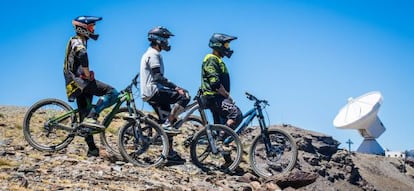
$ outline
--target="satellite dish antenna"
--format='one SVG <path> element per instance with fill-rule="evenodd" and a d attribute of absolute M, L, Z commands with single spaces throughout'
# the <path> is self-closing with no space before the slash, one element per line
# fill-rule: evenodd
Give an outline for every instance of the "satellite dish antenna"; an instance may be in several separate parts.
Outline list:
<path fill-rule="evenodd" d="M 385 151 L 378 143 L 376 140 L 385 130 L 384 126 L 378 117 L 377 114 L 382 103 L 383 99 L 381 93 L 377 91 L 373 91 L 356 98 L 349 98 L 347 103 L 339 112 L 333 121 L 333 125 L 337 128 L 342 129 L 354 129 L 358 130 L 361 135 L 364 139 L 357 151 L 358 152 L 371 154 L 384 155 Z"/>

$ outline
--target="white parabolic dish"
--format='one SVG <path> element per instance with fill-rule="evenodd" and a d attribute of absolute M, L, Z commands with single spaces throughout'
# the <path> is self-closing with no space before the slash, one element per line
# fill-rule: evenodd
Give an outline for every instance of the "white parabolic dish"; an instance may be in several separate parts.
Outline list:
<path fill-rule="evenodd" d="M 369 127 L 373 120 L 377 118 L 378 109 L 382 103 L 383 98 L 380 92 L 374 91 L 375 92 L 370 92 L 363 95 L 354 99 L 350 98 L 347 103 L 339 112 L 333 121 L 333 125 L 338 128 L 355 129 L 365 129 Z"/>

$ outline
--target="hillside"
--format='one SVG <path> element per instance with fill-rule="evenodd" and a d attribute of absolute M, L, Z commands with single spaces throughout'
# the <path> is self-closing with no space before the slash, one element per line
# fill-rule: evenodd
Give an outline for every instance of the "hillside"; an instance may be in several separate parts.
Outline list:
<path fill-rule="evenodd" d="M 22 121 L 27 108 L 8 106 L 0 106 L 0 190 L 149 190 L 242 190 L 372 190 L 414 190 L 414 166 L 406 165 L 406 172 L 401 172 L 403 168 L 403 161 L 398 159 L 355 153 L 349 154 L 345 151 L 338 149 L 339 142 L 324 134 L 309 131 L 289 125 L 273 126 L 271 128 L 281 128 L 289 132 L 295 139 L 299 147 L 298 163 L 292 172 L 284 176 L 278 176 L 267 179 L 258 178 L 250 171 L 246 153 L 238 171 L 230 175 L 219 172 L 204 173 L 189 162 L 187 151 L 180 151 L 187 160 L 186 164 L 146 169 L 137 167 L 123 161 L 117 160 L 101 149 L 100 157 L 86 158 L 86 146 L 82 138 L 78 137 L 70 144 L 68 148 L 56 153 L 49 153 L 36 151 L 24 140 L 22 130 Z M 241 138 L 247 145 L 244 150 L 248 150 L 248 144 L 259 131 L 251 129 L 251 132 L 243 134 Z M 100 139 L 97 135 L 95 140 L 98 144 Z M 176 140 L 176 144 L 181 144 L 181 140 Z"/>

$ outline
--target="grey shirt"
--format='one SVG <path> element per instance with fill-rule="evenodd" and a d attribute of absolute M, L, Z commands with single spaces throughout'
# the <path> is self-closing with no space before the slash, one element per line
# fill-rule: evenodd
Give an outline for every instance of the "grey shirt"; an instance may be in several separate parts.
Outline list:
<path fill-rule="evenodd" d="M 159 67 L 160 69 L 161 74 L 164 74 L 164 66 L 162 57 L 160 53 L 155 49 L 151 47 L 149 47 L 145 53 L 143 55 L 141 59 L 140 72 L 140 79 L 141 97 L 146 101 L 148 101 L 158 90 L 158 88 L 163 88 L 161 87 L 157 87 L 161 85 L 155 82 L 154 81 L 154 77 L 151 70 L 153 68 Z"/>

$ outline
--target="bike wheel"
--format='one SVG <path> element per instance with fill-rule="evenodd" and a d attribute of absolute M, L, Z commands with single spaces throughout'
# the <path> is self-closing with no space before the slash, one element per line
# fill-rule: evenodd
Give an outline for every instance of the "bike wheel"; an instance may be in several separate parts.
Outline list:
<path fill-rule="evenodd" d="M 72 125 L 76 122 L 76 115 L 72 108 L 65 102 L 57 99 L 47 98 L 49 99 L 44 99 L 37 102 L 29 108 L 25 115 L 23 123 L 23 129 L 24 137 L 29 144 L 36 149 L 42 151 L 57 151 L 62 149 L 66 147 L 72 141 L 74 137 L 73 132 L 74 129 Z"/>
<path fill-rule="evenodd" d="M 147 118 L 146 118 L 138 123 L 135 120 L 131 120 L 125 125 L 120 129 L 118 140 L 119 150 L 122 156 L 128 161 L 135 165 L 142 167 L 157 167 L 162 165 L 168 153 L 169 149 L 168 137 L 167 136 L 157 123 Z"/>
<path fill-rule="evenodd" d="M 186 134 L 193 135 L 200 130 L 206 125 L 206 123 L 202 121 L 203 120 L 199 117 L 194 115 L 190 115 L 187 120 L 186 120 L 182 126 L 184 126 L 183 130 L 184 132 L 182 133 Z"/>
<path fill-rule="evenodd" d="M 185 140 L 181 143 L 174 146 L 179 153 L 187 153 L 189 152 L 185 152 L 190 145 L 193 138 L 195 134 L 199 131 L 206 125 L 199 116 L 192 115 L 187 118 L 187 119 L 182 125 L 180 128 L 181 133 L 177 135 L 176 134 L 176 139 L 179 140 Z"/>
<path fill-rule="evenodd" d="M 100 133 L 100 138 L 101 144 L 105 146 L 106 150 L 111 154 L 118 158 L 122 158 L 118 148 L 118 133 L 120 128 L 128 122 L 124 117 L 131 115 L 129 112 L 127 107 L 122 107 L 117 110 L 113 117 L 108 115 L 105 117 L 102 124 L 108 124 L 105 130 L 106 131 L 104 131 Z"/>
<path fill-rule="evenodd" d="M 254 140 L 251 146 L 249 153 L 249 158 L 251 167 L 256 174 L 262 177 L 269 177 L 274 175 L 279 174 L 285 173 L 293 169 L 293 168 L 296 163 L 298 153 L 296 144 L 294 140 L 290 135 L 285 132 L 281 130 L 275 129 L 268 130 L 270 143 L 271 147 L 269 152 L 267 152 L 263 139 L 262 135 L 257 136 Z"/>
<path fill-rule="evenodd" d="M 218 153 L 214 153 L 209 140 L 207 131 L 207 127 L 198 132 L 194 137 L 192 142 L 190 146 L 190 150 L 191 158 L 193 163 L 204 171 L 221 170 L 226 172 L 231 171 L 237 168 L 241 160 L 243 148 L 239 138 L 235 132 L 230 128 L 223 125 L 215 124 L 210 126 L 212 142 L 217 148 Z"/>

